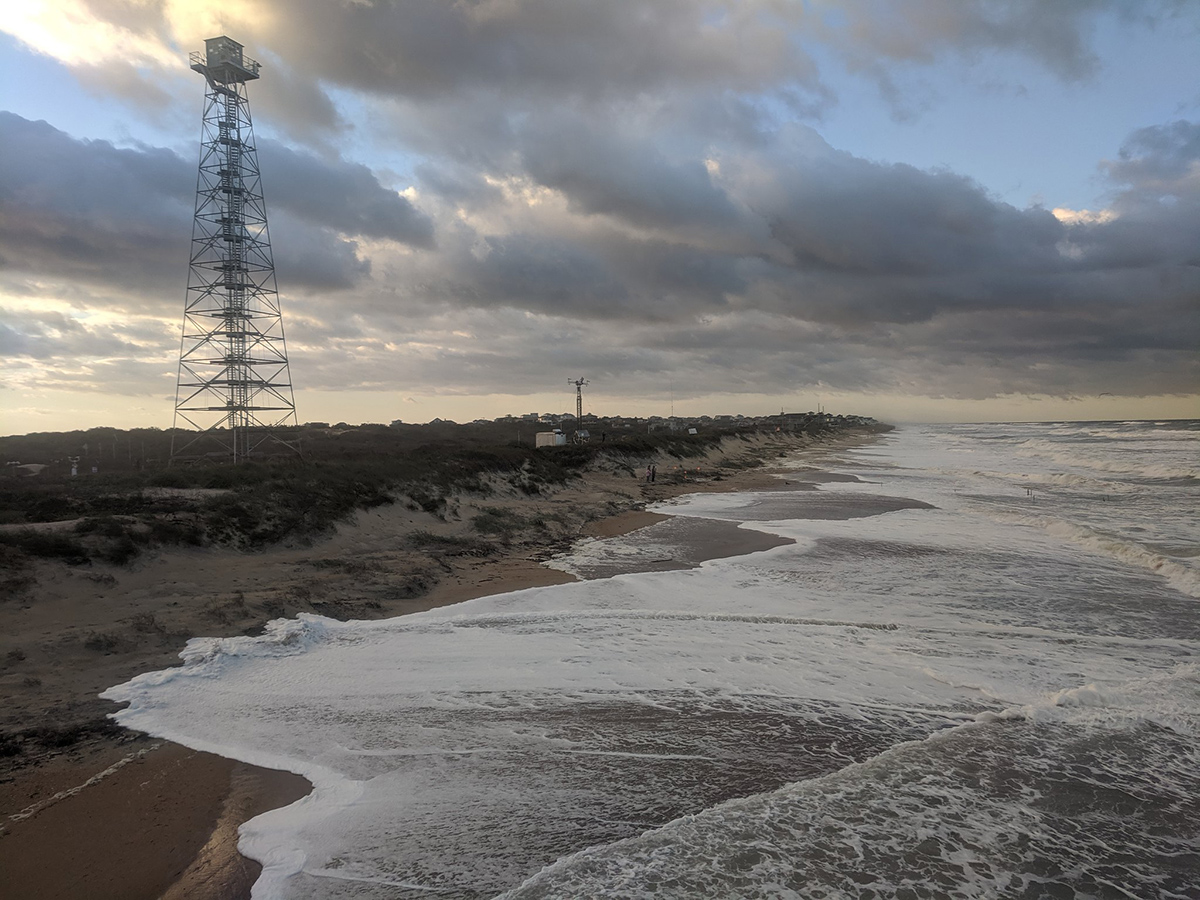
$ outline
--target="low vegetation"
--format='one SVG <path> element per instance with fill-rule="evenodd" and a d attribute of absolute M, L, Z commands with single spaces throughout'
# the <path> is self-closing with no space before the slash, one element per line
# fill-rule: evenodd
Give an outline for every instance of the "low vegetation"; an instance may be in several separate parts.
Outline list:
<path fill-rule="evenodd" d="M 532 530 L 544 532 L 547 526 L 545 520 L 541 516 L 527 517 L 514 510 L 496 507 L 484 507 L 480 513 L 472 517 L 471 524 L 481 534 L 492 536 L 508 541 L 518 534 Z"/>
<path fill-rule="evenodd" d="M 10 757 L 25 754 L 36 756 L 47 752 L 71 747 L 80 743 L 99 738 L 118 740 L 126 738 L 121 727 L 106 719 L 98 719 L 85 722 L 60 725 L 41 725 L 6 734 L 0 734 L 0 757 Z"/>
<path fill-rule="evenodd" d="M 572 480 L 603 455 L 609 463 L 632 472 L 637 461 L 658 453 L 682 460 L 705 453 L 720 442 L 722 433 L 609 433 L 603 442 L 534 449 L 512 425 L 433 423 L 429 425 L 302 427 L 287 435 L 303 448 L 303 456 L 276 455 L 236 466 L 209 462 L 168 465 L 170 433 L 152 429 L 124 432 L 111 429 L 0 438 L 0 451 L 8 461 L 44 465 L 36 474 L 11 464 L 0 481 L 0 587 L 16 592 L 29 583 L 28 560 L 51 557 L 76 566 L 96 560 L 122 566 L 153 546 L 222 545 L 251 550 L 289 540 L 305 540 L 326 532 L 356 510 L 397 503 L 443 517 L 456 492 L 486 498 L 502 483 L 531 495 L 550 492 Z M 522 530 L 545 526 L 510 514 L 483 512 L 472 522 L 480 534 L 506 541 Z M 436 549 L 445 556 L 457 550 L 448 544 Z M 457 552 L 484 552 L 477 546 Z M 71 476 L 72 458 L 80 474 Z"/>
<path fill-rule="evenodd" d="M 425 530 L 418 530 L 411 533 L 408 539 L 411 546 L 415 549 L 424 550 L 439 556 L 466 557 L 487 557 L 497 552 L 495 545 L 482 540 L 454 535 L 438 535 Z"/>

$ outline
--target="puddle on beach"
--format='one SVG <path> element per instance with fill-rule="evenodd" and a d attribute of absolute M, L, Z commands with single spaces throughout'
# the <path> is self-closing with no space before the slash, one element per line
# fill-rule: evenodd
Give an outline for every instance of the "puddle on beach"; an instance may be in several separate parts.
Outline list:
<path fill-rule="evenodd" d="M 740 527 L 733 522 L 691 517 L 673 517 L 621 536 L 587 539 L 576 543 L 571 551 L 551 559 L 548 564 L 553 568 L 569 572 L 584 580 L 601 579 L 623 574 L 691 569 L 706 561 L 744 555 L 794 543 L 792 539 Z"/>

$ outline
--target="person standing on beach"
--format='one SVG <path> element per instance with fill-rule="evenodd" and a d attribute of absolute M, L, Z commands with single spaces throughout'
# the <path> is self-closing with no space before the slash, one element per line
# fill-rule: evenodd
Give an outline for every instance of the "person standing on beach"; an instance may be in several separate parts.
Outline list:
<path fill-rule="evenodd" d="M 650 470 L 650 480 L 652 483 L 656 481 L 656 466 L 651 465 Z"/>
<path fill-rule="evenodd" d="M 652 467 L 648 464 L 646 471 L 646 481 L 648 484 L 651 480 L 652 474 Z"/>

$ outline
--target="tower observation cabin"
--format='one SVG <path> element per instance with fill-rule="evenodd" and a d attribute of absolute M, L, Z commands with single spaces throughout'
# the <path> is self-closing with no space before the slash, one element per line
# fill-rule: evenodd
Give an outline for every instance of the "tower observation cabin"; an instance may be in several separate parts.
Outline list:
<path fill-rule="evenodd" d="M 191 68 L 217 84 L 242 83 L 259 78 L 260 63 L 243 56 L 243 45 L 225 36 L 206 39 L 204 52 L 194 51 L 190 54 Z"/>

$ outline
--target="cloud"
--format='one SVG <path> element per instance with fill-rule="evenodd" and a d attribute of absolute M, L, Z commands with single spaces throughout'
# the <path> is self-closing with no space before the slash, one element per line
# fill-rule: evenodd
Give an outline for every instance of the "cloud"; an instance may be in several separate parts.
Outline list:
<path fill-rule="evenodd" d="M 980 273 L 997 266 L 1027 270 L 1057 264 L 1055 245 L 1062 236 L 1061 224 L 1049 213 L 1041 209 L 1019 210 L 991 199 L 981 187 L 964 176 L 944 171 L 922 171 L 910 166 L 878 164 L 833 150 L 810 133 L 781 141 L 770 153 L 751 157 L 728 175 L 748 206 L 769 224 L 772 236 L 789 253 L 791 265 L 804 272 L 823 271 L 856 275 L 932 278 L 966 272 Z"/>
<path fill-rule="evenodd" d="M 647 135 L 625 140 L 607 127 L 598 127 L 584 116 L 559 116 L 525 129 L 521 137 L 523 168 L 537 183 L 561 192 L 568 200 L 570 210 L 585 214 L 610 215 L 636 226 L 677 228 L 690 223 L 703 223 L 707 229 L 737 217 L 729 198 L 713 183 L 703 161 L 692 156 L 670 159 L 660 148 L 662 142 L 649 140 Z"/>
<path fill-rule="evenodd" d="M 359 306 L 382 335 L 412 328 L 426 311 L 457 308 L 463 316 L 492 315 L 508 310 L 534 313 L 540 329 L 526 336 L 532 357 L 550 365 L 543 348 L 612 346 L 618 350 L 579 358 L 653 392 L 662 369 L 677 369 L 696 393 L 707 393 L 776 381 L 981 398 L 1021 391 L 1069 393 L 1122 382 L 1148 392 L 1193 390 L 1200 364 L 1186 348 L 1200 340 L 1200 326 L 1189 312 L 1200 292 L 1200 271 L 1191 262 L 1200 222 L 1183 214 L 1200 195 L 1190 183 L 1178 183 L 1179 202 L 1144 208 L 1140 216 L 1056 214 L 1039 207 L 1016 210 L 961 174 L 870 162 L 833 149 L 809 129 L 784 130 L 760 150 L 720 156 L 715 172 L 647 231 L 643 211 L 618 200 L 637 193 L 614 185 L 603 222 L 586 202 L 591 186 L 549 177 L 563 203 L 512 200 L 501 218 L 481 216 L 476 228 L 451 230 L 439 256 L 392 262 L 391 277 L 408 287 L 384 306 Z M 500 325 L 487 330 L 493 377 L 528 387 L 538 365 L 506 359 Z M 699 203 L 736 212 L 701 236 L 685 212 Z M 447 329 L 435 342 L 466 355 L 444 373 L 451 385 L 462 382 L 463 359 L 480 359 Z M 652 169 L 662 161 L 632 155 L 610 170 L 612 182 L 639 182 L 638 163 Z M 1185 143 L 1137 141 L 1139 166 L 1161 167 L 1149 153 L 1176 154 Z M 490 211 L 498 199 L 465 192 Z M 421 359 L 426 378 L 440 370 L 436 360 Z"/>
<path fill-rule="evenodd" d="M 143 295 L 175 295 L 181 290 L 194 202 L 195 166 L 168 149 L 142 146 L 119 148 L 106 141 L 78 140 L 44 122 L 32 122 L 12 113 L 0 112 L 0 142 L 6 149 L 0 162 L 0 255 L 9 269 L 126 290 Z M 357 256 L 356 235 L 422 247 L 432 246 L 432 222 L 406 198 L 387 188 L 363 165 L 321 159 L 266 141 L 262 153 L 272 166 L 277 186 L 273 188 L 268 175 L 267 202 L 275 235 L 288 237 L 277 249 L 278 263 L 289 271 L 289 289 L 349 288 L 369 272 L 370 262 Z"/>
<path fill-rule="evenodd" d="M 32 122 L 10 113 L 0 112 L 0 142 L 6 149 L 0 160 L 0 254 L 10 269 L 151 290 L 164 288 L 173 274 L 178 278 L 179 264 L 187 245 L 179 239 L 188 233 L 193 176 L 174 152 L 157 148 L 118 149 L 108 142 L 77 140 L 43 122 Z"/>
<path fill-rule="evenodd" d="M 166 392 L 174 375 L 178 348 L 178 329 L 152 316 L 131 313 L 123 316 L 40 308 L 26 303 L 0 307 L 0 354 L 5 360 L 5 387 L 13 391 L 62 390 L 111 393 L 117 395 L 147 395 Z"/>
<path fill-rule="evenodd" d="M 1129 186 L 1121 200 L 1126 203 L 1148 200 L 1158 201 L 1167 196 L 1178 199 L 1189 195 L 1193 200 L 1200 191 L 1200 123 L 1179 120 L 1167 124 L 1139 129 L 1130 136 L 1121 148 L 1116 160 L 1106 162 L 1103 167 L 1112 181 Z"/>
<path fill-rule="evenodd" d="M 994 197 L 966 173 L 868 160 L 832 147 L 809 123 L 836 99 L 817 64 L 855 67 L 885 88 L 901 75 L 950 56 L 970 60 L 998 52 L 1031 59 L 1068 81 L 1087 80 L 1098 66 L 1090 34 L 1097 17 L 1130 8 L 1120 2 L 1010 3 L 917 0 L 898 8 L 881 0 L 797 3 L 666 0 L 613 4 L 535 0 L 302 3 L 234 7 L 222 24 L 268 65 L 251 90 L 257 120 L 279 123 L 258 147 L 297 387 L 430 393 L 535 392 L 561 385 L 563 372 L 584 374 L 628 397 L 661 396 L 667 383 L 681 396 L 833 385 L 845 390 L 982 398 L 1014 393 L 1191 392 L 1199 381 L 1200 125 L 1182 120 L 1136 131 L 1099 170 L 1109 191 L 1096 211 L 1015 207 Z M 173 323 L 181 296 L 196 165 L 168 148 L 79 140 L 47 124 L 0 113 L 0 290 L 10 298 L 61 304 L 40 318 L 17 307 L 0 338 L 30 374 L 81 381 L 80 360 L 127 368 L 118 383 L 163 377 L 134 362 L 151 339 L 75 313 L 141 311 Z M 133 4 L 95 1 L 79 8 L 114 29 L 138 33 L 137 64 L 150 73 L 167 64 L 150 44 L 198 46 L 218 7 Z M 141 82 L 113 77 L 103 89 L 134 97 Z M 44 38 L 43 48 L 80 67 L 84 57 Z"/>
<path fill-rule="evenodd" d="M 1055 218 L 1067 225 L 1084 224 L 1100 224 L 1111 221 L 1117 217 L 1117 213 L 1113 210 L 1109 209 L 1096 210 L 1084 209 L 1075 210 L 1063 207 L 1057 207 L 1051 210 Z"/>
<path fill-rule="evenodd" d="M 256 38 L 278 48 L 281 55 L 301 60 L 322 79 L 364 91 L 429 99 L 476 87 L 507 94 L 542 92 L 600 98 L 675 87 L 691 90 L 727 86 L 737 90 L 757 90 L 780 79 L 811 81 L 816 70 L 805 53 L 781 26 L 797 15 L 775 4 L 698 4 L 685 0 L 658 0 L 616 5 L 557 0 L 493 0 L 450 4 L 429 0 L 403 4 L 333 4 L 308 0 L 289 5 L 286 20 Z"/>
<path fill-rule="evenodd" d="M 1200 123 L 1182 120 L 1137 130 L 1122 145 L 1116 159 L 1105 161 L 1100 168 L 1113 184 L 1112 217 L 1094 227 L 1072 227 L 1069 240 L 1087 265 L 1108 270 L 1133 268 L 1147 270 L 1158 268 L 1163 281 L 1155 293 L 1179 291 L 1181 285 L 1192 285 L 1192 276 L 1200 267 Z"/>
<path fill-rule="evenodd" d="M 822 0 L 805 4 L 758 0 L 638 0 L 610 5 L 578 0 L 414 0 L 404 3 L 330 3 L 323 0 L 173 4 L 73 0 L 68 5 L 27 2 L 0 26 L 32 47 L 71 66 L 100 66 L 114 90 L 144 94 L 152 84 L 137 72 L 178 72 L 181 48 L 199 48 L 204 38 L 223 32 L 236 35 L 254 56 L 275 67 L 273 85 L 265 76 L 260 91 L 266 107 L 295 138 L 330 133 L 341 124 L 329 92 L 332 88 L 432 104 L 473 94 L 532 109 L 569 100 L 597 110 L 646 96 L 772 95 L 798 112 L 817 113 L 833 99 L 816 59 L 833 60 L 872 79 L 903 108 L 908 101 L 895 89 L 893 73 L 931 64 L 950 54 L 971 60 L 985 53 L 1002 53 L 1030 59 L 1069 81 L 1088 78 L 1100 65 L 1090 39 L 1097 18 L 1108 13 L 1151 23 L 1171 18 L 1178 6 L 1166 0 L 1148 0 L 1134 9 L 1124 0 L 1074 0 L 1052 3 L 1035 0 L 912 0 L 900 6 L 885 0 Z"/>
<path fill-rule="evenodd" d="M 710 157 L 683 142 L 657 154 L 624 137 L 593 147 L 586 133 L 565 139 L 575 151 L 509 185 L 478 179 L 419 213 L 366 169 L 265 143 L 263 157 L 280 278 L 294 299 L 286 306 L 297 385 L 367 389 L 536 390 L 558 368 L 589 371 L 633 394 L 661 392 L 662 378 L 678 379 L 693 394 L 762 389 L 773 382 L 986 398 L 1021 390 L 1068 394 L 1119 380 L 1144 390 L 1189 390 L 1195 383 L 1194 348 L 1200 329 L 1187 312 L 1200 292 L 1200 270 L 1188 262 L 1200 230 L 1186 127 L 1175 124 L 1164 134 L 1135 135 L 1108 172 L 1117 179 L 1121 216 L 1056 216 L 1044 208 L 1014 209 L 963 175 L 867 161 L 836 150 L 803 126 L 780 130 L 758 148 L 709 148 Z M 28 178 L 2 177 L 4 256 L 20 260 L 18 270 L 97 282 L 101 288 L 79 302 L 86 308 L 124 309 L 128 292 L 144 288 L 138 255 L 152 245 L 169 257 L 156 276 L 177 288 L 181 267 L 157 231 L 190 214 L 176 185 L 185 166 L 171 151 L 76 140 L 46 125 L 6 115 L 0 122 Z M 136 357 L 113 330 L 17 319 L 5 337 L 11 352 L 46 359 Z M 1175 204 L 1150 203 L 1145 192 L 1169 175 Z M 621 150 L 621 165 L 588 166 L 615 145 Z M 413 253 L 412 243 L 432 236 L 436 220 L 439 243 Z M 335 315 L 325 297 L 331 289 L 341 293 Z M 1164 223 L 1174 223 L 1179 235 L 1164 239 Z"/>
<path fill-rule="evenodd" d="M 434 244 L 432 221 L 405 197 L 382 186 L 376 176 L 365 165 L 337 160 L 330 162 L 289 148 L 277 141 L 259 141 L 259 158 L 270 193 L 267 198 L 270 208 L 283 208 L 298 218 L 349 235 L 388 239 L 415 247 L 430 248 Z"/>
<path fill-rule="evenodd" d="M 266 73 L 262 80 L 254 81 L 251 104 L 259 121 L 269 121 L 274 128 L 287 134 L 299 142 L 320 147 L 327 152 L 336 146 L 336 135 L 345 135 L 353 126 L 344 117 L 321 83 L 306 72 L 271 54 L 268 58 L 260 61 Z M 188 84 L 193 93 L 198 85 L 194 81 Z"/>
<path fill-rule="evenodd" d="M 1088 45 L 1091 20 L 1100 12 L 1121 8 L 1123 4 L 1106 0 L 1073 0 L 1048 4 L 1034 0 L 1009 0 L 1003 4 L 979 0 L 920 0 L 900 6 L 883 0 L 843 0 L 837 3 L 824 2 L 813 4 L 822 14 L 821 35 L 843 52 L 854 66 L 865 69 L 879 66 L 881 61 L 928 64 L 947 49 L 970 57 L 990 49 L 1022 54 L 1070 81 L 1083 78 L 1094 72 L 1100 62 Z M 1165 4 L 1146 4 L 1145 13 L 1152 14 Z"/>

